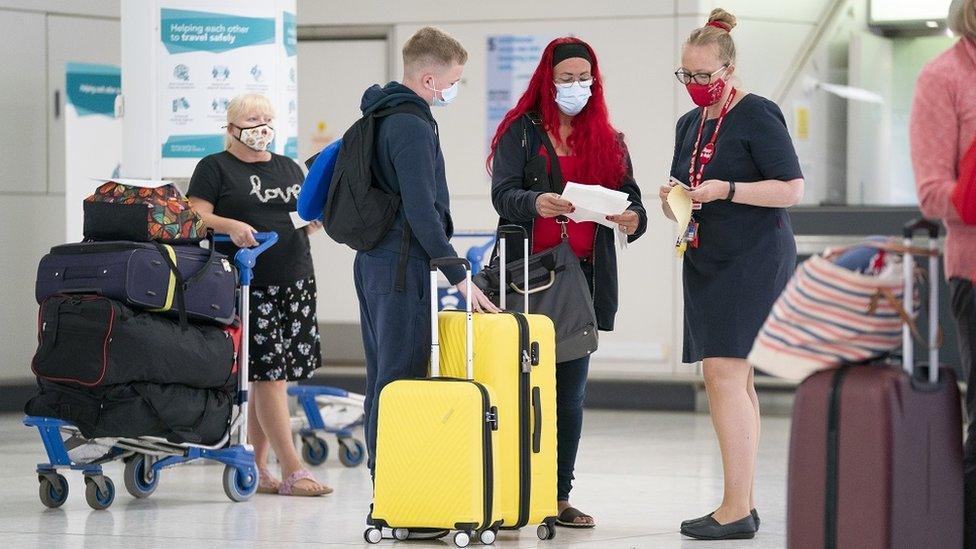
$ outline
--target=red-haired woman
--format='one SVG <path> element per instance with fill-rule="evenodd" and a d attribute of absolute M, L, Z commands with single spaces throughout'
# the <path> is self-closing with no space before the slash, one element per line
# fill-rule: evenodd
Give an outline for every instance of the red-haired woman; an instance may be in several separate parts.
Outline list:
<path fill-rule="evenodd" d="M 565 233 L 589 283 L 599 330 L 612 331 L 618 302 L 614 230 L 592 222 L 576 223 L 562 216 L 573 212 L 573 205 L 558 195 L 564 182 L 599 185 L 627 193 L 631 204 L 624 213 L 607 217 L 633 242 L 645 231 L 647 218 L 623 138 L 610 124 L 597 58 L 592 48 L 580 39 L 566 37 L 554 40 L 547 46 L 526 90 L 514 108 L 507 113 L 494 136 L 488 161 L 492 175 L 492 201 L 500 217 L 499 224 L 516 224 L 525 228 L 530 237 L 530 249 L 535 253 L 557 246 Z M 590 356 L 557 364 L 557 404 L 559 525 L 589 529 L 594 526 L 594 519 L 569 504 L 575 462 L 582 425 L 582 409 Z M 506 257 L 516 259 L 522 256 L 521 242 L 510 242 Z M 549 144 L 557 159 L 550 157 Z"/>

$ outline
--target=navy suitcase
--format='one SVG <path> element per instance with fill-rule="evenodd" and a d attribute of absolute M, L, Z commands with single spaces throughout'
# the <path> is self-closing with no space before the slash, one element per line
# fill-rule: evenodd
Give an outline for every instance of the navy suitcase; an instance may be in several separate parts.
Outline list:
<path fill-rule="evenodd" d="M 186 317 L 198 321 L 209 321 L 227 325 L 233 322 L 235 315 L 237 271 L 224 255 L 195 245 L 175 246 L 144 242 L 115 241 L 111 242 L 88 242 L 55 246 L 41 261 L 38 267 L 35 294 L 39 304 L 52 295 L 70 293 L 96 294 L 116 300 L 137 308 L 179 316 L 182 302 Z"/>

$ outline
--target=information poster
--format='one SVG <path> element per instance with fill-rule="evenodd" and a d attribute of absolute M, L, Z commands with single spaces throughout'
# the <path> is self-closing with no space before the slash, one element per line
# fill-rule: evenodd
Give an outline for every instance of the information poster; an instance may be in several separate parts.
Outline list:
<path fill-rule="evenodd" d="M 228 103 L 238 95 L 252 93 L 265 95 L 273 102 L 276 112 L 275 126 L 277 137 L 271 149 L 276 153 L 297 156 L 297 98 L 295 0 L 252 0 L 216 1 L 166 0 L 159 3 L 160 35 L 157 78 L 161 91 L 157 108 L 164 164 L 170 159 L 192 159 L 191 166 L 198 159 L 224 149 L 224 131 Z M 165 173 L 172 176 L 189 175 L 185 169 L 174 169 L 172 161 Z"/>
<path fill-rule="evenodd" d="M 121 118 L 116 117 L 116 97 L 121 93 L 121 72 L 118 66 L 75 63 L 67 63 L 66 69 L 65 110 L 64 114 L 65 134 L 65 160 L 66 242 L 81 242 L 83 235 L 83 200 L 92 193 L 97 184 L 92 178 L 105 178 L 118 177 L 120 169 L 122 134 Z"/>
<path fill-rule="evenodd" d="M 499 124 L 506 114 L 516 103 L 526 89 L 545 48 L 556 36 L 552 35 L 492 35 L 487 37 L 487 97 L 486 150 L 490 149 L 490 144 Z"/>

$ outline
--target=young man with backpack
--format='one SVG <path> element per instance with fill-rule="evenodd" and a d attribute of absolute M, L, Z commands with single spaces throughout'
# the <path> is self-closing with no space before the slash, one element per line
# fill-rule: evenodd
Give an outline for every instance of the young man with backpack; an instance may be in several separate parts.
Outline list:
<path fill-rule="evenodd" d="M 344 136 L 343 149 L 357 142 L 372 149 L 368 167 L 345 161 L 341 150 L 325 212 L 326 228 L 334 238 L 338 228 L 329 226 L 331 208 L 342 208 L 342 177 L 356 177 L 371 171 L 372 185 L 384 194 L 382 200 L 366 199 L 372 206 L 365 212 L 358 199 L 359 215 L 374 218 L 379 225 L 385 219 L 392 221 L 378 242 L 349 243 L 358 235 L 346 234 L 346 242 L 358 250 L 354 265 L 354 277 L 359 300 L 367 369 L 365 400 L 366 433 L 370 470 L 374 469 L 378 397 L 384 386 L 395 380 L 426 376 L 430 352 L 430 315 L 429 262 L 431 258 L 458 257 L 449 240 L 453 233 L 445 168 L 437 127 L 430 110 L 430 105 L 445 106 L 455 98 L 467 53 L 458 41 L 436 28 L 422 28 L 403 47 L 403 83 L 391 82 L 382 88 L 376 84 L 365 91 L 361 104 L 364 120 L 372 120 L 372 125 L 356 134 L 356 125 Z M 472 287 L 472 304 L 475 310 L 494 312 L 498 310 L 477 287 Z M 456 266 L 442 270 L 450 282 L 465 294 L 464 269 Z"/>

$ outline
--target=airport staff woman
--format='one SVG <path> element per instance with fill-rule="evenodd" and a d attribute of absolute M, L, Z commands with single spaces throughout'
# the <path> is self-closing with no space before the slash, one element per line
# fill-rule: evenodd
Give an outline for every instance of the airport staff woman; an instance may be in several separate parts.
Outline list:
<path fill-rule="evenodd" d="M 599 330 L 612 331 L 617 307 L 617 274 L 614 230 L 591 222 L 577 223 L 558 217 L 570 213 L 574 206 L 555 192 L 539 192 L 527 181 L 526 168 L 534 159 L 545 158 L 544 163 L 558 162 L 564 181 L 600 185 L 627 193 L 631 204 L 625 212 L 608 218 L 632 241 L 642 235 L 646 227 L 646 215 L 623 138 L 611 125 L 603 94 L 603 87 L 596 55 L 588 44 L 576 38 L 558 38 L 548 45 L 526 91 L 513 109 L 507 113 L 494 136 L 488 161 L 492 175 L 492 199 L 502 224 L 516 223 L 526 229 L 533 254 L 560 244 L 564 226 L 571 247 L 581 261 L 581 266 L 590 286 Z M 588 529 L 594 526 L 594 518 L 570 506 L 569 499 L 582 424 L 582 410 L 590 356 L 557 364 L 557 432 L 559 525 Z M 529 118 L 529 113 L 538 118 L 554 148 L 557 159 L 549 158 L 540 135 Z M 509 258 L 521 258 L 522 242 L 514 242 L 507 252 Z"/>
<path fill-rule="evenodd" d="M 255 449 L 255 458 L 259 471 L 259 492 L 303 496 L 330 494 L 331 488 L 317 482 L 301 464 L 293 443 L 286 390 L 286 382 L 310 377 L 321 362 L 320 341 L 316 318 L 316 290 L 308 235 L 321 225 L 295 229 L 288 213 L 294 211 L 304 175 L 294 160 L 266 151 L 274 137 L 272 104 L 263 95 L 249 94 L 234 98 L 227 107 L 226 150 L 203 158 L 195 168 L 187 193 L 192 207 L 214 231 L 229 234 L 237 247 L 256 246 L 252 233 L 259 231 L 276 231 L 280 240 L 262 255 L 254 271 L 250 305 L 250 356 L 249 369 L 251 380 L 249 438 Z M 283 480 L 276 479 L 266 468 L 271 447 L 281 467 Z M 222 252 L 232 254 L 236 248 L 217 246 Z"/>
<path fill-rule="evenodd" d="M 753 538 L 759 524 L 752 497 L 760 427 L 760 415 L 751 366 L 745 360 L 769 311 L 794 271 L 796 258 L 795 242 L 787 209 L 802 198 L 804 180 L 781 110 L 770 100 L 743 91 L 735 77 L 735 47 L 730 34 L 737 20 L 722 9 L 715 9 L 704 27 L 694 30 L 684 44 L 681 67 L 675 73 L 698 107 L 678 120 L 671 176 L 694 188 L 689 194 L 702 205 L 694 214 L 695 236 L 684 255 L 684 363 L 703 361 L 703 372 L 713 423 L 720 444 L 724 473 L 724 498 L 717 510 L 705 516 L 682 523 L 682 534 L 701 539 Z M 665 200 L 671 186 L 665 184 L 659 190 L 666 216 L 675 219 Z"/>

